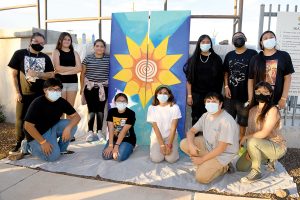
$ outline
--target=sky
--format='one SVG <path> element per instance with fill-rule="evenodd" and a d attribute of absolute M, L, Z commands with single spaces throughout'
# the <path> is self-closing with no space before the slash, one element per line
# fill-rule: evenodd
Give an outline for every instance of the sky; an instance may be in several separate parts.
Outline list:
<path fill-rule="evenodd" d="M 281 10 L 285 10 L 288 3 L 290 7 L 290 11 L 294 11 L 294 7 L 298 4 L 298 13 L 300 9 L 300 0 L 244 0 L 244 7 L 242 31 L 246 34 L 248 40 L 248 44 L 257 44 L 260 5 L 265 3 L 267 11 L 269 8 L 269 4 L 273 4 L 273 11 L 277 11 L 277 5 L 281 3 Z M 98 16 L 98 0 L 48 0 L 48 19 L 87 17 L 94 17 Z M 232 0 L 168 0 L 168 10 L 191 10 L 191 14 L 199 14 L 232 15 L 233 11 L 234 1 Z M 193 41 L 197 40 L 200 35 L 207 34 L 213 37 L 215 36 L 217 41 L 227 40 L 231 41 L 233 21 L 232 19 L 191 19 L 190 40 Z M 164 0 L 102 0 L 102 16 L 111 16 L 111 13 L 118 12 L 132 12 L 134 7 L 134 11 L 156 11 L 163 10 L 164 6 Z M 25 8 L 16 10 L 0 11 L 0 29 L 30 29 L 37 26 L 37 13 L 36 8 Z M 52 23 L 48 24 L 48 29 L 52 30 L 73 32 L 80 38 L 84 32 L 89 38 L 94 34 L 98 38 L 98 25 L 97 21 L 86 21 L 84 22 L 74 22 Z M 36 3 L 36 0 L 0 0 L 0 8 L 16 5 Z M 102 38 L 110 44 L 110 25 L 111 21 L 102 21 Z M 41 6 L 41 28 L 44 28 L 44 0 L 40 0 Z M 271 30 L 276 31 L 276 18 L 272 18 Z M 265 23 L 264 30 L 267 30 L 267 18 L 265 18 Z"/>

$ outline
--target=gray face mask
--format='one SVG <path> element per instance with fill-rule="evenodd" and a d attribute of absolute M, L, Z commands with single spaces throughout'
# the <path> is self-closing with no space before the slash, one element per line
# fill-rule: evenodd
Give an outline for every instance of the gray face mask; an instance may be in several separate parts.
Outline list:
<path fill-rule="evenodd" d="M 47 94 L 48 99 L 49 99 L 53 102 L 57 101 L 61 96 L 61 92 L 59 91 L 48 91 Z"/>

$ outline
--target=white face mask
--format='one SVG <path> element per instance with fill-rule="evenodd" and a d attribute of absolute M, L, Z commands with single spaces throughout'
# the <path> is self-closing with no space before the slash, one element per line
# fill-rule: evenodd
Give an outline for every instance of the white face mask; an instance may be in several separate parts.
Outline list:
<path fill-rule="evenodd" d="M 263 44 L 264 48 L 269 49 L 273 49 L 276 45 L 276 39 L 275 38 L 271 38 L 269 39 L 263 40 Z"/>
<path fill-rule="evenodd" d="M 164 103 L 168 101 L 169 97 L 168 95 L 164 94 L 157 94 L 157 99 L 158 99 L 160 103 Z"/>
<path fill-rule="evenodd" d="M 208 113 L 213 114 L 217 113 L 219 109 L 219 104 L 217 103 L 205 103 L 205 107 Z"/>
<path fill-rule="evenodd" d="M 211 44 L 200 44 L 200 48 L 202 52 L 208 52 L 211 47 Z"/>
<path fill-rule="evenodd" d="M 126 109 L 127 105 L 127 103 L 123 102 L 116 102 L 115 104 L 117 109 L 120 111 L 122 111 Z"/>
<path fill-rule="evenodd" d="M 54 102 L 54 101 L 58 100 L 61 96 L 61 92 L 59 91 L 47 91 L 47 96 L 50 100 Z"/>

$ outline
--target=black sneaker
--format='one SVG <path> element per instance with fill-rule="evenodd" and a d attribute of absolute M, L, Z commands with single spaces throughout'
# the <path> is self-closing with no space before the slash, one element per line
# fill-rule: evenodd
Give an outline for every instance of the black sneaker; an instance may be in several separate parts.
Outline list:
<path fill-rule="evenodd" d="M 232 163 L 229 163 L 228 166 L 228 171 L 227 171 L 229 174 L 233 174 L 235 171 L 235 169 Z"/>
<path fill-rule="evenodd" d="M 19 152 L 21 146 L 21 142 L 19 142 L 15 144 L 9 152 L 9 155 L 13 154 L 17 152 Z"/>
<path fill-rule="evenodd" d="M 262 177 L 261 173 L 254 169 L 252 169 L 249 174 L 245 177 L 241 178 L 240 182 L 241 181 L 243 183 L 250 183 L 261 179 Z"/>
<path fill-rule="evenodd" d="M 70 141 L 70 142 L 74 142 L 75 141 L 75 137 L 73 137 Z"/>
<path fill-rule="evenodd" d="M 75 152 L 70 150 L 66 150 L 66 151 L 61 152 L 61 155 L 70 154 L 76 153 Z"/>

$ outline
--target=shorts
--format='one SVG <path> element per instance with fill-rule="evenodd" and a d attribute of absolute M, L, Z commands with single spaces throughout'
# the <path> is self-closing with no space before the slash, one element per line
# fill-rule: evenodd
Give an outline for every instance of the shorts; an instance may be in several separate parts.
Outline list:
<path fill-rule="evenodd" d="M 63 83 L 63 87 L 62 92 L 77 92 L 78 90 L 78 83 Z"/>
<path fill-rule="evenodd" d="M 240 126 L 247 127 L 248 123 L 248 121 L 249 107 L 244 107 L 244 103 L 237 100 L 225 98 L 224 103 L 224 108 L 235 120 L 237 117 L 237 122 Z"/>

